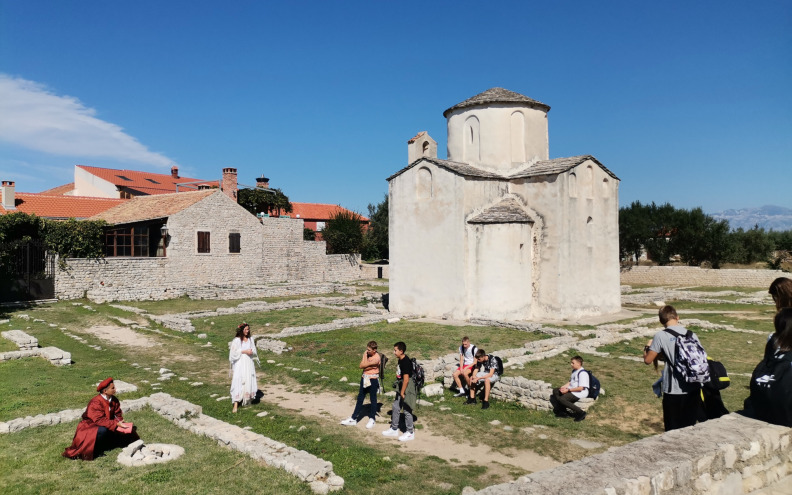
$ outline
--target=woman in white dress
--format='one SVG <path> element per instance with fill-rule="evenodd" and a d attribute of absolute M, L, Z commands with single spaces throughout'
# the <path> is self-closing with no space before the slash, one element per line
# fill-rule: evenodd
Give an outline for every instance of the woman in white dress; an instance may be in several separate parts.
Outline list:
<path fill-rule="evenodd" d="M 232 379 L 230 391 L 233 407 L 232 412 L 236 413 L 239 404 L 246 405 L 255 398 L 258 390 L 256 378 L 254 359 L 258 359 L 253 337 L 250 333 L 250 327 L 247 323 L 243 323 L 238 326 L 235 339 L 231 342 L 229 357 L 231 367 Z"/>

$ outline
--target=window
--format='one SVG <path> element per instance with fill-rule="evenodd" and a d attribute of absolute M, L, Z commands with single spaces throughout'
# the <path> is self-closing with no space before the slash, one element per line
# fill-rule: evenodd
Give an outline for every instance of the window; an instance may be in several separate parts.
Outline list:
<path fill-rule="evenodd" d="M 133 180 L 125 176 L 121 175 L 117 175 L 115 176 L 123 180 L 127 181 L 131 181 Z"/>
<path fill-rule="evenodd" d="M 210 232 L 197 232 L 197 238 L 198 244 L 197 253 L 210 253 Z"/>
<path fill-rule="evenodd" d="M 110 257 L 128 256 L 145 257 L 149 257 L 149 238 L 148 227 L 144 226 L 136 226 L 138 227 L 116 228 L 105 231 L 105 256 Z"/>
<path fill-rule="evenodd" d="M 160 184 L 160 183 L 150 178 L 146 178 L 145 180 L 150 182 L 154 184 Z"/>
<path fill-rule="evenodd" d="M 241 233 L 229 233 L 229 253 L 241 253 Z"/>

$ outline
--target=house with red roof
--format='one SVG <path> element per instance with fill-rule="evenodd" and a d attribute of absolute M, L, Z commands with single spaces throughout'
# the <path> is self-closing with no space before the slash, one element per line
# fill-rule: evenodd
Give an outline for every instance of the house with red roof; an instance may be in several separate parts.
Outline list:
<path fill-rule="evenodd" d="M 2 181 L 2 207 L 0 207 L 0 214 L 19 212 L 36 215 L 43 218 L 58 220 L 64 220 L 70 218 L 85 219 L 115 206 L 125 201 L 121 199 L 69 196 L 64 196 L 56 194 L 32 193 L 16 193 L 14 181 Z"/>
<path fill-rule="evenodd" d="M 293 218 L 303 219 L 304 223 L 304 227 L 312 229 L 318 233 L 322 231 L 328 221 L 339 213 L 345 212 L 351 214 L 357 214 L 349 210 L 338 205 L 310 203 L 291 202 L 293 209 L 289 216 Z M 361 224 L 365 229 L 371 221 L 366 217 L 359 215 Z"/>

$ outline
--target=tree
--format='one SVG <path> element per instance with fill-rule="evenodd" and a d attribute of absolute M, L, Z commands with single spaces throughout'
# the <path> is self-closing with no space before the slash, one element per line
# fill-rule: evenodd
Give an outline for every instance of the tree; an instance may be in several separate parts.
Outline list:
<path fill-rule="evenodd" d="M 279 215 L 292 212 L 293 208 L 288 197 L 279 189 L 245 188 L 239 190 L 237 196 L 238 204 L 253 214 L 263 213 Z"/>
<path fill-rule="evenodd" d="M 303 240 L 310 241 L 314 241 L 316 237 L 316 232 L 310 228 L 306 227 L 304 227 L 303 234 Z"/>
<path fill-rule="evenodd" d="M 363 236 L 361 220 L 361 216 L 356 213 L 343 210 L 336 213 L 327 221 L 322 234 L 327 244 L 327 254 L 355 254 L 361 252 L 363 241 Z"/>
<path fill-rule="evenodd" d="M 388 214 L 388 197 L 386 193 L 383 201 L 377 205 L 369 204 L 368 209 L 370 222 L 369 227 L 364 236 L 362 254 L 363 258 L 367 260 L 387 259 L 389 256 L 389 249 L 388 226 L 389 219 Z"/>

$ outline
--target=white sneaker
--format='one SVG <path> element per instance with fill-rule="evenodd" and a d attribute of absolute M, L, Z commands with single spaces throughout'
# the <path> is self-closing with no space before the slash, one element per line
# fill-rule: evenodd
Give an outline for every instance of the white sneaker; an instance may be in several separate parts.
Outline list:
<path fill-rule="evenodd" d="M 375 422 L 374 418 L 370 418 L 367 423 L 366 426 L 367 429 L 370 429 L 374 427 L 375 423 Z"/>
<path fill-rule="evenodd" d="M 398 438 L 398 440 L 404 442 L 414 440 L 415 436 L 413 432 L 406 432 Z"/>
<path fill-rule="evenodd" d="M 388 429 L 382 432 L 383 436 L 390 437 L 395 437 L 399 435 L 399 430 L 397 429 L 388 428 Z"/>
<path fill-rule="evenodd" d="M 340 422 L 341 425 L 350 426 L 355 426 L 357 423 L 358 422 L 354 419 L 350 417 Z"/>
<path fill-rule="evenodd" d="M 467 395 L 468 393 L 465 389 L 461 389 L 453 396 L 456 397 L 462 397 Z"/>

